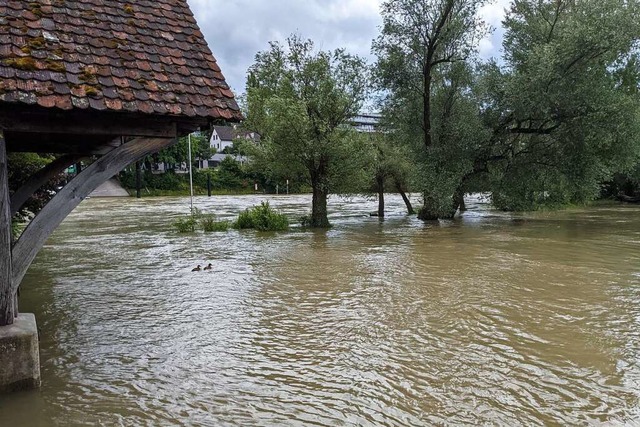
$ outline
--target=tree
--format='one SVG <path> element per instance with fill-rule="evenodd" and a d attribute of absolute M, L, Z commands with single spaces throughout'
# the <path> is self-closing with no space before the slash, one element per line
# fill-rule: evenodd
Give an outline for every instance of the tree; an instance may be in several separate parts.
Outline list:
<path fill-rule="evenodd" d="M 505 19 L 505 65 L 488 64 L 483 67 L 477 90 L 481 99 L 483 123 L 493 132 L 486 145 L 476 151 L 473 174 L 486 174 L 489 178 L 495 206 L 510 210 L 530 210 L 542 205 L 560 205 L 568 203 L 583 203 L 600 195 L 601 183 L 610 179 L 615 172 L 630 170 L 640 155 L 640 105 L 637 93 L 638 77 L 634 51 L 640 38 L 640 2 L 611 0 L 515 0 Z"/>
<path fill-rule="evenodd" d="M 455 195 L 461 191 L 462 177 L 467 166 L 459 161 L 466 158 L 458 155 L 460 136 L 456 130 L 459 125 L 468 127 L 468 119 L 478 114 L 459 116 L 461 112 L 468 113 L 467 105 L 469 100 L 469 88 L 463 84 L 466 65 L 487 28 L 477 15 L 478 9 L 486 0 L 388 0 L 382 6 L 383 26 L 381 35 L 374 41 L 373 50 L 379 56 L 376 69 L 379 89 L 385 91 L 384 112 L 390 125 L 389 132 L 395 133 L 395 138 L 410 146 L 420 166 L 417 177 L 424 195 L 424 203 L 419 215 L 423 219 L 435 219 L 439 217 L 451 217 L 456 211 L 459 199 Z"/>
<path fill-rule="evenodd" d="M 9 162 L 8 177 L 9 190 L 11 194 L 19 189 L 30 177 L 53 161 L 56 157 L 51 154 L 21 153 L 8 153 Z M 48 182 L 34 193 L 22 208 L 23 213 L 26 211 L 36 214 L 51 200 L 61 186 L 65 184 L 66 178 L 64 174 L 60 174 Z"/>
<path fill-rule="evenodd" d="M 148 158 L 149 161 L 153 157 L 154 162 L 163 162 L 169 164 L 177 164 L 188 163 L 188 137 L 181 137 L 176 144 L 164 149 Z M 191 136 L 192 155 L 192 160 L 195 166 L 198 159 L 208 159 L 215 153 L 215 149 L 210 146 L 209 139 L 209 135 L 205 134 L 195 135 L 195 134 Z"/>
<path fill-rule="evenodd" d="M 411 215 L 415 213 L 412 206 L 411 202 L 406 193 L 408 192 L 411 171 L 414 166 L 407 160 L 411 157 L 406 152 L 405 146 L 395 144 L 388 134 L 381 132 L 375 132 L 362 135 L 368 140 L 368 145 L 367 149 L 370 156 L 369 163 L 371 186 L 372 191 L 377 194 L 378 200 L 378 206 L 377 217 L 385 217 L 385 190 L 393 185 L 393 188 L 401 195 L 406 206 L 408 214 Z"/>
<path fill-rule="evenodd" d="M 357 114 L 365 98 L 367 86 L 367 69 L 363 59 L 348 54 L 342 49 L 316 52 L 312 41 L 293 36 L 287 39 L 286 46 L 272 41 L 268 50 L 257 53 L 255 63 L 249 70 L 247 84 L 247 128 L 257 132 L 263 137 L 261 143 L 256 149 L 257 161 L 262 162 L 272 175 L 286 178 L 297 175 L 305 177 L 313 191 L 311 227 L 329 227 L 327 215 L 327 197 L 332 192 L 339 191 L 340 186 L 352 182 L 362 169 L 358 167 L 363 153 L 357 147 L 359 140 L 346 121 Z"/>

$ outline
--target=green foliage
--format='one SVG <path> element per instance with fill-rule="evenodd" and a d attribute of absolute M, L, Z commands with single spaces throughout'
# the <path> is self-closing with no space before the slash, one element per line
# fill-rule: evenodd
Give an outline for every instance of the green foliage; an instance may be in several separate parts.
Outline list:
<path fill-rule="evenodd" d="M 200 218 L 199 222 L 201 226 L 205 232 L 225 232 L 230 228 L 231 224 L 229 221 L 218 221 L 215 215 L 211 214 L 203 214 Z"/>
<path fill-rule="evenodd" d="M 151 157 L 154 162 L 162 162 L 170 164 L 175 164 L 188 163 L 188 137 L 181 137 L 176 144 L 164 149 Z M 210 158 L 216 151 L 210 147 L 209 140 L 210 135 L 206 133 L 199 135 L 191 135 L 192 159 L 195 167 L 197 159 L 203 159 Z"/>
<path fill-rule="evenodd" d="M 238 193 L 253 191 L 253 183 L 258 182 L 261 188 L 267 188 L 275 192 L 267 183 L 265 177 L 257 171 L 245 167 L 232 158 L 229 157 L 222 161 L 220 166 L 215 169 L 193 169 L 193 175 L 194 193 L 199 194 L 207 194 L 207 178 L 210 177 L 213 191 L 219 193 L 223 191 Z M 182 193 L 187 194 L 189 190 L 189 174 L 177 174 L 171 171 L 160 174 L 154 174 L 147 170 L 142 174 L 142 187 L 148 190 L 153 194 L 164 193 Z M 135 169 L 131 168 L 120 173 L 120 181 L 124 187 L 130 190 L 135 189 L 136 182 Z"/>
<path fill-rule="evenodd" d="M 34 174 L 55 159 L 54 155 L 30 153 L 8 153 L 8 181 L 10 192 L 14 192 L 19 188 Z M 65 181 L 65 176 L 61 174 L 52 179 L 42 187 L 36 191 L 34 195 L 28 200 L 22 209 L 36 214 L 48 203 L 55 194 L 60 186 L 64 185 Z"/>
<path fill-rule="evenodd" d="M 493 63 L 483 68 L 478 90 L 485 106 L 481 117 L 494 134 L 478 154 L 476 164 L 483 164 L 478 170 L 489 174 L 489 185 L 494 194 L 494 204 L 501 209 L 527 210 L 569 204 L 581 204 L 599 196 L 602 182 L 609 180 L 617 172 L 628 171 L 640 157 L 640 103 L 637 95 L 638 75 L 634 51 L 640 38 L 640 24 L 637 19 L 640 8 L 639 1 L 621 2 L 616 0 L 558 1 L 542 1 L 535 4 L 529 1 L 515 0 L 505 20 L 505 66 L 501 69 Z"/>
<path fill-rule="evenodd" d="M 154 190 L 161 190 L 165 191 L 178 190 L 188 190 L 189 188 L 188 176 L 175 174 L 172 170 L 161 174 L 154 174 L 149 171 L 145 171 L 142 176 L 142 187 Z M 124 172 L 120 174 L 120 183 L 126 188 L 131 189 L 135 189 L 136 183 L 136 176 L 135 169 Z"/>
<path fill-rule="evenodd" d="M 191 233 L 195 232 L 198 221 L 197 217 L 194 215 L 189 215 L 184 217 L 177 219 L 173 224 L 179 233 Z"/>
<path fill-rule="evenodd" d="M 19 220 L 14 217 L 11 222 L 11 230 L 12 238 L 14 241 L 18 239 L 22 231 L 23 225 L 24 224 L 21 224 Z"/>
<path fill-rule="evenodd" d="M 271 208 L 268 202 L 262 202 L 261 205 L 248 209 L 240 213 L 237 220 L 233 226 L 237 229 L 255 229 L 259 231 L 286 231 L 289 227 L 289 222 L 287 217 Z"/>
<path fill-rule="evenodd" d="M 376 78 L 379 89 L 386 92 L 383 108 L 391 145 L 403 147 L 407 165 L 400 165 L 400 171 L 413 171 L 412 177 L 400 173 L 401 181 L 413 180 L 413 186 L 424 194 L 423 218 L 451 217 L 456 209 L 454 194 L 463 190 L 465 177 L 473 167 L 473 153 L 486 134 L 478 117 L 479 103 L 473 92 L 472 58 L 479 40 L 486 34 L 487 28 L 478 18 L 478 10 L 486 1 L 480 0 L 442 1 L 438 0 L 386 0 L 382 6 L 383 24 L 382 33 L 374 43 L 373 49 L 378 57 Z"/>
<path fill-rule="evenodd" d="M 477 25 L 477 9 L 483 1 L 388 0 L 383 3 L 383 27 L 381 35 L 374 44 L 374 52 L 378 55 L 377 80 L 379 89 L 387 94 L 383 104 L 389 135 L 394 144 L 409 148 L 413 185 L 424 194 L 423 218 L 449 217 L 456 208 L 455 195 L 465 191 L 491 191 L 497 208 L 512 210 L 526 210 L 584 203 L 600 195 L 601 183 L 630 173 L 640 162 L 640 70 L 637 50 L 640 40 L 640 1 L 596 0 L 513 0 L 504 22 L 505 30 L 503 66 L 492 62 L 474 67 L 473 54 L 475 43 L 485 30 Z"/>
<path fill-rule="evenodd" d="M 339 184 L 350 182 L 354 171 L 362 171 L 357 165 L 363 151 L 358 148 L 359 140 L 347 123 L 349 119 L 357 114 L 365 98 L 367 86 L 367 69 L 363 60 L 348 54 L 343 50 L 315 52 L 312 41 L 293 36 L 287 40 L 286 46 L 271 42 L 269 50 L 257 54 L 255 64 L 250 68 L 247 83 L 247 127 L 261 134 L 262 142 L 252 152 L 256 166 L 273 181 L 282 182 L 288 179 L 303 179 L 310 184 L 316 195 L 312 206 L 314 226 L 327 226 L 326 200 L 329 193 L 337 191 Z"/>

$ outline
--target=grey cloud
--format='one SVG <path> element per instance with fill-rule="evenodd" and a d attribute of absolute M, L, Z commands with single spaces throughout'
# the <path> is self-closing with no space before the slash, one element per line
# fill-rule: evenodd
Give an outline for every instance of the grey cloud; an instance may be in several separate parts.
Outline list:
<path fill-rule="evenodd" d="M 318 48 L 325 49 L 345 48 L 351 53 L 368 58 L 372 39 L 376 36 L 380 19 L 377 14 L 369 16 L 358 14 L 341 18 L 330 16 L 325 12 L 334 4 L 342 3 L 340 0 L 316 0 L 310 1 L 288 0 L 245 0 L 231 1 L 209 0 L 189 0 L 190 5 L 203 32 L 229 84 L 237 95 L 244 91 L 247 68 L 252 64 L 257 52 L 268 48 L 268 41 L 282 41 L 293 33 L 298 33 L 303 37 L 313 39 Z"/>
<path fill-rule="evenodd" d="M 378 10 L 379 0 L 188 0 L 199 24 L 229 84 L 236 94 L 244 93 L 247 68 L 253 63 L 256 52 L 268 49 L 268 41 L 282 41 L 293 33 L 298 33 L 303 37 L 312 39 L 320 49 L 346 48 L 348 52 L 373 60 L 370 54 L 371 42 L 378 34 L 381 21 Z M 485 44 L 486 52 L 482 52 L 483 57 L 495 55 L 500 46 L 501 33 L 497 32 Z M 509 0 L 496 0 L 499 6 L 488 9 L 488 21 L 495 25 L 501 18 L 498 14 Z"/>

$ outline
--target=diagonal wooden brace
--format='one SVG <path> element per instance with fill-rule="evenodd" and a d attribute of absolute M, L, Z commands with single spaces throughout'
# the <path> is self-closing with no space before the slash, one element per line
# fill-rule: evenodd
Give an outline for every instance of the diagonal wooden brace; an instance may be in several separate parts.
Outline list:
<path fill-rule="evenodd" d="M 11 197 L 11 215 L 16 214 L 33 194 L 44 185 L 56 176 L 63 172 L 67 168 L 84 158 L 80 155 L 65 155 L 53 161 L 38 171 L 27 180 Z"/>
<path fill-rule="evenodd" d="M 136 138 L 112 150 L 90 165 L 65 186 L 42 210 L 29 224 L 13 247 L 12 254 L 12 284 L 11 291 L 15 293 L 27 270 L 50 235 L 67 216 L 94 190 L 128 165 L 147 155 L 154 153 L 174 143 L 176 139 L 158 138 Z"/>

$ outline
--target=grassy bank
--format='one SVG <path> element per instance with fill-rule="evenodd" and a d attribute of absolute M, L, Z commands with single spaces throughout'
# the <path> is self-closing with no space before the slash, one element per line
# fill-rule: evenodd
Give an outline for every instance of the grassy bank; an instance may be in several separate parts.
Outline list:
<path fill-rule="evenodd" d="M 141 191 L 141 197 L 145 198 L 148 197 L 187 197 L 191 195 L 189 189 L 169 190 L 147 189 L 143 188 Z M 244 190 L 234 190 L 218 189 L 211 192 L 212 196 L 239 195 L 247 195 L 256 194 L 256 192 L 248 189 Z M 194 196 L 205 196 L 208 194 L 206 190 L 198 189 L 194 188 Z M 134 189 L 126 188 L 130 196 L 135 197 L 136 195 L 136 190 Z"/>

